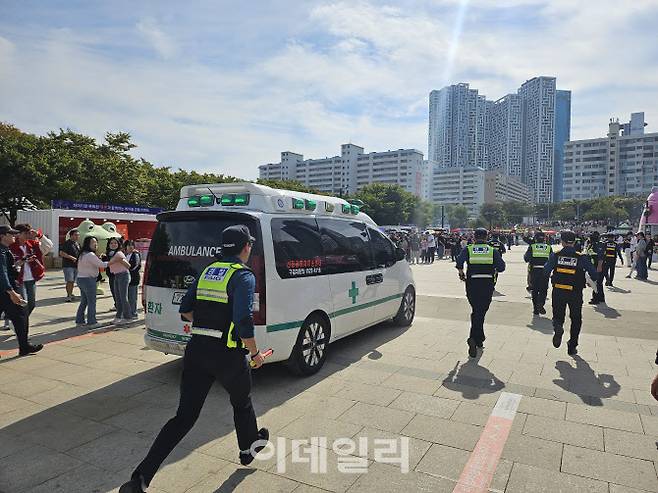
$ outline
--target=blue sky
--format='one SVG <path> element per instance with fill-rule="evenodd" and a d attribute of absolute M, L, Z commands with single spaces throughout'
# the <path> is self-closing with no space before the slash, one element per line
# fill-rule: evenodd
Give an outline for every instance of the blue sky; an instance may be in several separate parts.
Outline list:
<path fill-rule="evenodd" d="M 556 75 L 559 88 L 572 90 L 572 139 L 604 136 L 610 116 L 626 120 L 631 111 L 645 111 L 650 130 L 658 131 L 658 47 L 655 40 L 658 17 L 658 0 L 610 1 L 542 0 L 293 1 L 283 0 L 240 2 L 202 0 L 181 2 L 161 1 L 52 1 L 0 0 L 0 120 L 11 122 L 26 131 L 40 133 L 66 126 L 99 138 L 107 131 L 130 131 L 138 147 L 134 153 L 156 164 L 256 178 L 258 164 L 278 161 L 281 150 L 291 150 L 312 158 L 338 154 L 340 144 L 350 141 L 365 147 L 367 151 L 413 147 L 427 153 L 427 93 L 448 83 L 468 82 L 492 100 L 514 91 L 523 81 L 538 75 Z"/>

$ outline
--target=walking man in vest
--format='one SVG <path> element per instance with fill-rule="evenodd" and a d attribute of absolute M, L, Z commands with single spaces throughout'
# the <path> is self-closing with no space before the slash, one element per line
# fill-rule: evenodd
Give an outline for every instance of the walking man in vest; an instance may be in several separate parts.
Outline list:
<path fill-rule="evenodd" d="M 596 279 L 592 276 L 592 280 L 596 282 L 596 290 L 592 294 L 592 298 L 589 302 L 589 304 L 594 305 L 601 303 L 605 303 L 605 295 L 603 287 L 603 274 L 602 276 L 605 251 L 605 246 L 600 240 L 600 234 L 595 231 L 590 235 L 589 244 L 587 251 L 590 257 L 592 264 L 596 267 L 596 271 L 600 274 Z"/>
<path fill-rule="evenodd" d="M 534 242 L 529 245 L 527 250 L 524 255 L 524 260 L 529 264 L 532 290 L 533 314 L 536 315 L 547 313 L 544 307 L 546 301 L 549 277 L 545 276 L 543 268 L 549 257 L 551 250 L 551 246 L 545 243 L 545 235 L 542 231 L 535 234 Z"/>
<path fill-rule="evenodd" d="M 252 308 L 255 286 L 255 276 L 245 264 L 249 258 L 254 239 L 245 225 L 227 227 L 222 233 L 222 259 L 207 266 L 183 298 L 179 311 L 182 316 L 193 323 L 192 335 L 185 350 L 179 407 L 175 416 L 165 424 L 145 458 L 132 474 L 130 481 L 121 486 L 119 493 L 144 493 L 161 464 L 196 422 L 212 384 L 217 378 L 229 395 L 233 411 L 241 464 L 248 465 L 253 461 L 254 455 L 264 448 L 270 435 L 266 428 L 258 429 L 255 414 L 250 397 L 251 385 L 250 365 L 245 357 L 248 353 L 252 368 L 259 368 L 265 360 L 255 344 Z"/>
<path fill-rule="evenodd" d="M 469 356 L 473 358 L 477 357 L 477 348 L 483 348 L 483 343 L 485 339 L 484 328 L 484 321 L 491 302 L 494 290 L 494 276 L 496 272 L 503 272 L 506 268 L 500 252 L 487 243 L 487 229 L 479 228 L 474 231 L 474 242 L 462 250 L 457 259 L 456 264 L 460 279 L 466 282 L 466 292 L 468 301 L 472 308 L 470 334 L 467 340 Z M 465 275 L 463 269 L 464 263 L 469 264 Z"/>
<path fill-rule="evenodd" d="M 604 258 L 603 271 L 606 282 L 605 286 L 613 286 L 617 257 L 623 260 L 621 253 L 621 246 L 615 241 L 614 234 L 608 233 L 606 236 L 606 240 L 604 243 L 605 251 Z"/>
<path fill-rule="evenodd" d="M 544 272 L 547 277 L 552 273 L 552 282 L 553 286 L 552 295 L 553 327 L 554 331 L 553 345 L 556 349 L 560 347 L 564 331 L 563 326 L 568 305 L 569 309 L 569 315 L 571 320 L 570 337 L 567 346 L 567 354 L 572 355 L 577 354 L 578 339 L 582 324 L 582 311 L 583 299 L 582 292 L 585 285 L 585 272 L 589 273 L 593 280 L 597 280 L 599 275 L 587 255 L 583 255 L 576 251 L 575 246 L 576 235 L 570 230 L 563 230 L 561 234 L 562 249 L 555 253 L 551 252 L 549 258 L 544 267 Z"/>

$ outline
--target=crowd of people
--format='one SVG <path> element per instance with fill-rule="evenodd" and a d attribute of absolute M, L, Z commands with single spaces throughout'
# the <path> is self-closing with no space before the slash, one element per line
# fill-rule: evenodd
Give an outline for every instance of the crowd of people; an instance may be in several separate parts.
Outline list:
<path fill-rule="evenodd" d="M 472 244 L 474 239 L 474 232 L 462 233 L 452 233 L 440 231 L 428 231 L 421 232 L 411 231 L 391 231 L 388 235 L 395 245 L 405 251 L 407 260 L 412 264 L 430 264 L 437 260 L 449 259 L 454 262 L 461 252 L 468 244 Z M 502 244 L 508 250 L 519 243 L 519 235 L 515 232 L 504 232 L 494 231 L 491 235 L 492 239 Z"/>
<path fill-rule="evenodd" d="M 58 255 L 61 259 L 66 293 L 65 302 L 77 301 L 73 291 L 77 283 L 79 291 L 79 303 L 75 318 L 76 326 L 91 330 L 98 327 L 96 304 L 100 284 L 107 279 L 114 303 L 112 310 L 117 312 L 111 324 L 123 325 L 138 319 L 137 303 L 142 261 L 134 241 L 111 237 L 103 254 L 98 251 L 99 241 L 93 236 L 88 236 L 80 243 L 80 233 L 76 228 L 67 233 L 67 239 L 61 246 Z M 15 228 L 0 226 L 0 311 L 5 320 L 1 330 L 15 330 L 19 345 L 19 355 L 37 353 L 43 346 L 28 344 L 29 316 L 37 306 L 37 283 L 44 278 L 46 269 L 43 257 L 52 251 L 53 242 L 40 231 L 34 230 L 30 224 L 18 224 Z"/>

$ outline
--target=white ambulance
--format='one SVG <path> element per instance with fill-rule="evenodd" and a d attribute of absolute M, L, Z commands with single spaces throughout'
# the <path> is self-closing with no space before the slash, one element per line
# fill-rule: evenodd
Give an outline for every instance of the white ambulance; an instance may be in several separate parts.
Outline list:
<path fill-rule="evenodd" d="M 246 224 L 256 241 L 248 264 L 257 277 L 253 310 L 258 348 L 275 350 L 267 362 L 286 361 L 294 373 L 309 375 L 319 370 L 327 357 L 328 344 L 360 330 L 390 319 L 403 326 L 411 325 L 415 312 L 415 284 L 403 250 L 397 248 L 379 229 L 370 217 L 359 210 L 359 206 L 340 198 L 276 189 L 250 183 L 183 186 L 176 210 L 159 214 L 145 268 L 143 298 L 146 328 L 145 340 L 148 347 L 166 353 L 182 355 L 190 336 L 191 324 L 181 320 L 178 310 L 183 295 L 204 268 L 221 254 L 220 233 L 227 225 Z"/>

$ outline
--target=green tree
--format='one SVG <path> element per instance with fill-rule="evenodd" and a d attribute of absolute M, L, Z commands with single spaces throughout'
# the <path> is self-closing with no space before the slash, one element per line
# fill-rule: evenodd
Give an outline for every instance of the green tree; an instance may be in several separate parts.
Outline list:
<path fill-rule="evenodd" d="M 0 176 L 2 176 L 2 187 L 0 187 L 0 211 L 13 226 L 17 219 L 17 212 L 33 204 L 39 206 L 47 205 L 47 196 L 44 192 L 43 188 L 46 182 L 47 170 L 38 152 L 39 144 L 39 138 L 22 132 L 10 124 L 0 123 Z"/>
<path fill-rule="evenodd" d="M 457 204 L 450 204 L 445 206 L 445 214 L 451 227 L 456 228 L 462 228 L 467 225 L 468 217 L 468 210 L 465 206 Z"/>
<path fill-rule="evenodd" d="M 360 191 L 355 194 L 354 198 L 361 200 L 364 204 L 363 211 L 372 217 L 373 220 L 379 224 L 405 224 L 410 222 L 413 217 L 414 210 L 417 205 L 416 197 L 411 193 L 400 186 L 396 185 L 378 183 L 375 183 L 364 186 Z"/>
<path fill-rule="evenodd" d="M 517 201 L 506 201 L 501 204 L 503 209 L 505 220 L 509 222 L 509 223 L 518 224 L 523 222 L 523 218 L 532 215 L 533 209 L 529 204 Z"/>
<path fill-rule="evenodd" d="M 502 204 L 492 203 L 486 203 L 481 206 L 480 211 L 480 215 L 489 227 L 490 228 L 502 226 L 506 220 L 505 211 Z"/>

